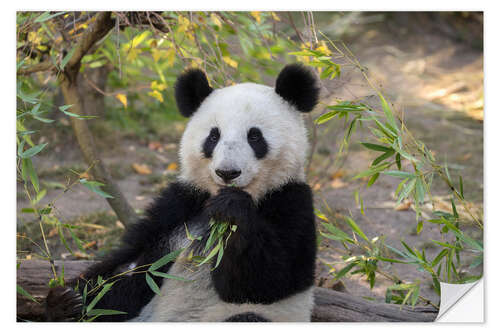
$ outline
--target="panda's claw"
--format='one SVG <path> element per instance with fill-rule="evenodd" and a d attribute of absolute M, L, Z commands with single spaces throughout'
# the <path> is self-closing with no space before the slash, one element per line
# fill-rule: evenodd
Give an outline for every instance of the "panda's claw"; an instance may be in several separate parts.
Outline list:
<path fill-rule="evenodd" d="M 83 308 L 83 300 L 80 294 L 72 288 L 68 287 L 58 286 L 50 289 L 45 302 L 45 312 L 47 321 L 74 321 L 78 319 Z"/>

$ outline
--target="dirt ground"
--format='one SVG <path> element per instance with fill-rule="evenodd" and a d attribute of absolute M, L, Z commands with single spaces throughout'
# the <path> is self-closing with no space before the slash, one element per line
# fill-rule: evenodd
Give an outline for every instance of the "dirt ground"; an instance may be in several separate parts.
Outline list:
<path fill-rule="evenodd" d="M 432 26 L 426 28 L 418 20 L 400 25 L 406 18 L 402 15 L 388 22 L 365 23 L 348 37 L 347 45 L 394 104 L 397 111 L 402 111 L 408 128 L 432 150 L 449 164 L 452 177 L 458 173 L 464 177 L 465 197 L 482 209 L 483 191 L 483 126 L 482 122 L 483 66 L 482 48 L 468 42 L 454 39 L 442 31 L 434 31 Z M 352 215 L 369 237 L 385 235 L 387 244 L 401 249 L 400 239 L 419 249 L 425 248 L 428 257 L 434 257 L 438 250 L 429 239 L 439 239 L 439 229 L 433 225 L 425 224 L 420 236 L 415 233 L 415 213 L 412 209 L 394 210 L 395 200 L 393 196 L 398 181 L 382 175 L 375 185 L 367 189 L 358 181 L 351 180 L 352 176 L 369 166 L 374 156 L 353 144 L 344 164 L 332 166 L 330 157 L 338 150 L 341 137 L 340 125 L 333 122 L 329 125 L 318 129 L 318 141 L 311 171 L 313 175 L 318 174 L 323 178 L 311 177 L 311 183 L 321 182 L 315 189 L 316 207 L 325 212 L 327 204 L 332 211 L 345 215 Z M 152 199 L 159 188 L 175 176 L 177 157 L 177 139 L 171 139 L 157 143 L 127 139 L 114 145 L 110 150 L 105 141 L 100 143 L 102 155 L 126 197 L 134 208 L 143 209 Z M 85 240 L 89 254 L 94 255 L 114 242 L 122 231 L 105 200 L 81 186 L 76 186 L 56 200 L 57 214 L 62 221 L 79 224 L 88 231 L 104 236 Z M 70 168 L 81 172 L 86 169 L 74 139 L 69 138 L 35 160 L 42 184 L 47 185 L 48 193 L 42 202 L 50 202 L 63 191 L 53 183 L 66 183 Z M 322 93 L 325 100 L 341 99 L 354 100 L 363 98 L 370 102 L 370 91 L 354 70 L 346 68 L 339 79 L 326 82 Z M 342 280 L 347 292 L 383 302 L 386 288 L 393 283 L 380 278 L 372 290 L 364 278 L 346 276 Z M 396 274 L 404 281 L 422 280 L 421 295 L 438 304 L 439 300 L 432 290 L 427 275 L 408 265 L 384 265 L 384 269 Z M 340 253 L 334 243 L 322 242 L 319 254 L 317 278 L 331 280 L 326 262 L 339 269 Z M 31 215 L 22 213 L 21 208 L 28 206 L 22 195 L 18 193 L 18 231 L 34 236 L 38 227 Z M 49 241 L 53 240 L 55 256 L 71 257 L 60 243 L 56 234 L 49 231 Z M 361 214 L 352 194 L 360 187 L 366 215 Z M 151 172 L 139 172 L 133 168 L 132 164 L 146 164 Z M 358 131 L 353 138 L 353 142 L 362 141 L 366 133 Z M 180 124 L 173 131 L 178 139 L 183 130 Z M 436 185 L 435 192 L 438 196 L 444 194 L 443 188 Z M 481 234 L 469 228 L 475 238 L 482 238 Z M 472 273 L 482 272 L 482 265 Z"/>

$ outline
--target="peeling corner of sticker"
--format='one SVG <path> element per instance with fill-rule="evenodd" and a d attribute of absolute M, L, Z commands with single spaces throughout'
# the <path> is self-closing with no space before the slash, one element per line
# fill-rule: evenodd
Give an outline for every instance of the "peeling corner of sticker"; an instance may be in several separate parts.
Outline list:
<path fill-rule="evenodd" d="M 452 318 L 441 318 L 452 308 L 454 308 L 457 303 L 461 303 L 461 299 L 475 286 L 480 283 L 482 287 L 483 279 L 481 279 L 472 283 L 456 284 L 451 284 L 440 282 L 441 290 L 441 296 L 440 309 L 435 321 L 440 322 L 458 322 L 454 319 L 450 320 Z M 481 311 L 481 317 L 483 317 L 483 308 L 482 303 L 480 309 L 474 304 L 467 304 L 471 312 L 472 311 Z M 465 317 L 463 322 L 467 322 L 466 321 Z"/>

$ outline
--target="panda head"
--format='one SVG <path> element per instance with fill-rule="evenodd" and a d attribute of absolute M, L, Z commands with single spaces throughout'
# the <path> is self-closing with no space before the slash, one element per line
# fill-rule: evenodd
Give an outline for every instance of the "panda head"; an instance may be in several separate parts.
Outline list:
<path fill-rule="evenodd" d="M 303 113 L 310 112 L 317 103 L 319 92 L 318 84 L 314 74 L 300 64 L 287 65 L 280 73 L 274 88 L 252 83 L 243 83 L 215 90 L 211 88 L 204 73 L 198 69 L 190 69 L 178 77 L 175 87 L 175 97 L 180 113 L 190 119 L 182 137 L 180 147 L 181 179 L 194 184 L 198 187 L 214 194 L 222 187 L 230 185 L 238 187 L 246 191 L 257 201 L 263 194 L 292 180 L 305 181 L 304 168 L 308 149 L 307 134 L 302 117 Z"/>

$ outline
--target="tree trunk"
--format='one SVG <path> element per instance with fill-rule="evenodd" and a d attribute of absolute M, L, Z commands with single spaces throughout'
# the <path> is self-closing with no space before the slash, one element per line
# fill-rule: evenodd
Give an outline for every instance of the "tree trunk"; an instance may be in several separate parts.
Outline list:
<path fill-rule="evenodd" d="M 93 136 L 87 125 L 86 120 L 74 117 L 70 117 L 70 121 L 85 161 L 91 167 L 91 173 L 97 181 L 104 183 L 103 190 L 114 198 L 106 198 L 109 204 L 116 214 L 119 219 L 127 228 L 139 218 L 111 177 L 106 167 L 100 157 L 94 142 Z M 94 23 L 88 28 L 75 47 L 73 55 L 65 66 L 63 74 L 61 77 L 60 85 L 65 101 L 66 105 L 72 105 L 71 112 L 80 115 L 85 115 L 83 104 L 83 99 L 79 92 L 78 86 L 79 78 L 78 77 L 82 58 L 96 42 L 102 38 L 113 28 L 114 24 L 110 12 L 99 12 Z"/>
<path fill-rule="evenodd" d="M 366 301 L 360 297 L 324 288 L 315 287 L 315 303 L 312 315 L 312 321 L 319 322 L 432 322 L 437 317 L 437 311 L 432 307 L 417 306 L 413 308 L 408 306 L 404 306 Z M 21 295 L 17 294 L 17 320 L 44 321 L 44 299 L 48 292 L 47 284 L 52 274 L 49 262 L 38 260 L 26 260 L 21 263 L 17 273 L 17 283 L 30 293 L 40 303 L 38 304 Z M 65 280 L 73 279 L 94 262 L 90 261 L 55 261 L 55 265 L 59 275 L 64 265 Z"/>
<path fill-rule="evenodd" d="M 137 220 L 137 215 L 126 199 L 116 183 L 112 179 L 106 167 L 100 157 L 94 142 L 93 136 L 88 127 L 86 122 L 87 120 L 70 117 L 70 121 L 79 146 L 82 152 L 85 162 L 92 167 L 90 171 L 96 180 L 105 184 L 103 190 L 114 198 L 106 198 L 109 204 L 116 214 L 119 219 L 127 228 Z M 65 99 L 65 103 L 73 105 L 70 112 L 85 116 L 82 105 L 81 98 L 78 93 L 76 83 L 71 84 L 65 80 L 61 84 L 61 88 Z"/>

